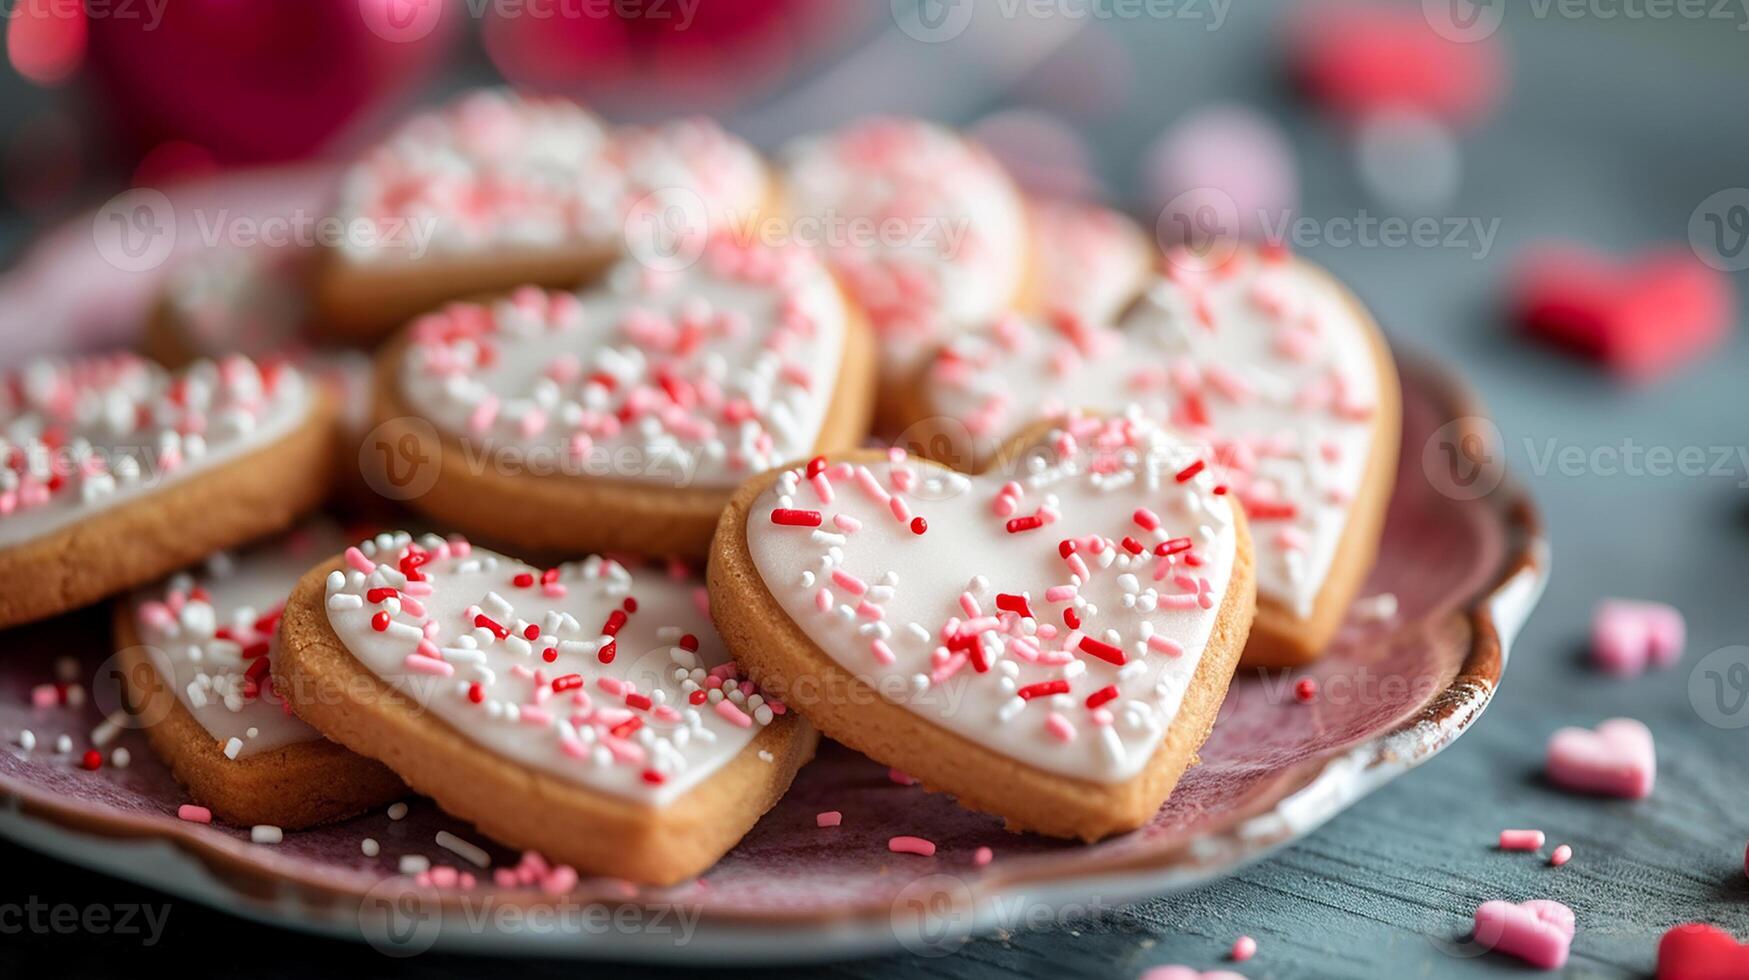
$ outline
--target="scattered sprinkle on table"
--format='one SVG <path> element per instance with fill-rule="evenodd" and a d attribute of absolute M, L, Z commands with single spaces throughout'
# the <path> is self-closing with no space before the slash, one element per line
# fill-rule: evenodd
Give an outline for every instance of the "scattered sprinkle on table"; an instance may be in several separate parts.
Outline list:
<path fill-rule="evenodd" d="M 1554 867 L 1558 867 L 1562 866 L 1570 861 L 1572 856 L 1572 848 L 1568 845 L 1564 844 L 1557 847 L 1551 856 L 1549 863 Z"/>
<path fill-rule="evenodd" d="M 408 806 L 403 802 L 397 802 L 390 805 L 387 809 L 387 815 L 390 820 L 398 821 L 404 818 L 408 811 Z"/>
<path fill-rule="evenodd" d="M 361 842 L 361 851 L 365 856 L 374 858 L 380 854 L 380 844 L 373 838 L 366 837 Z"/>
<path fill-rule="evenodd" d="M 454 853 L 478 867 L 487 867 L 490 863 L 490 857 L 484 849 L 447 831 L 439 831 L 434 838 L 438 845 Z"/>
<path fill-rule="evenodd" d="M 974 853 L 973 862 L 975 866 L 982 867 L 988 865 L 993 859 L 993 851 L 990 847 L 984 846 L 980 846 Z"/>
<path fill-rule="evenodd" d="M 1257 953 L 1257 943 L 1253 938 L 1247 935 L 1242 935 L 1234 941 L 1230 956 L 1234 962 L 1244 962 L 1252 958 Z"/>
<path fill-rule="evenodd" d="M 840 826 L 842 821 L 842 815 L 840 811 L 832 810 L 820 812 L 816 816 L 816 826 L 821 828 L 836 827 Z"/>
<path fill-rule="evenodd" d="M 1532 829 L 1508 829 L 1500 831 L 1499 840 L 1499 849 L 1507 851 L 1537 851 L 1545 844 L 1546 836 L 1543 831 Z"/>
<path fill-rule="evenodd" d="M 206 824 L 210 824 L 212 820 L 212 813 L 207 807 L 190 804 L 183 804 L 178 809 L 177 814 L 178 818 L 184 821 Z"/>
<path fill-rule="evenodd" d="M 402 855 L 398 863 L 399 870 L 402 874 L 415 875 L 427 872 L 431 868 L 429 859 L 421 855 Z"/>
<path fill-rule="evenodd" d="M 283 839 L 283 832 L 280 827 L 272 825 L 256 825 L 251 828 L 251 841 L 257 844 L 280 844 Z"/>

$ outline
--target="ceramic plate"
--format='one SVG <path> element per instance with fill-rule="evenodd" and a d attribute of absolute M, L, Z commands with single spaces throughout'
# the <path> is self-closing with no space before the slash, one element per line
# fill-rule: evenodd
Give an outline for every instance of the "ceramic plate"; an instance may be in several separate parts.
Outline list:
<path fill-rule="evenodd" d="M 131 765 L 88 772 L 78 762 L 113 704 L 108 610 L 93 609 L 0 636 L 0 833 L 33 848 L 253 919 L 367 941 L 391 955 L 443 949 L 716 964 L 816 960 L 893 950 L 946 954 L 969 935 L 1045 921 L 1180 889 L 1221 876 L 1307 833 L 1385 782 L 1433 756 L 1475 723 L 1499 685 L 1512 638 L 1539 596 L 1547 570 L 1546 546 L 1532 501 L 1494 468 L 1470 465 L 1486 427 L 1469 424 L 1480 414 L 1455 379 L 1429 364 L 1404 364 L 1404 447 L 1380 560 L 1328 659 L 1306 671 L 1241 674 L 1195 767 L 1147 828 L 1091 846 L 1005 832 L 997 819 L 961 810 L 944 797 L 892 782 L 884 768 L 830 743 L 752 833 L 701 881 L 659 891 L 593 878 L 562 898 L 490 885 L 491 878 L 434 842 L 441 829 L 487 847 L 495 866 L 517 858 L 421 800 L 398 822 L 381 812 L 258 846 L 240 829 L 180 822 L 175 811 L 187 799 L 137 731 L 124 728 L 105 749 L 128 748 Z M 397 872 L 406 854 L 475 872 L 483 884 L 471 890 L 425 888 Z M 89 692 L 81 705 L 32 707 L 32 689 L 67 676 Z M 898 834 L 923 835 L 939 844 L 934 857 L 891 854 L 885 841 Z M 1296 702 L 1293 685 L 1304 676 L 1319 682 L 1314 703 Z M 841 810 L 843 826 L 818 830 L 815 814 Z M 376 858 L 360 852 L 367 836 L 381 843 Z M 995 859 L 981 868 L 972 857 L 983 846 Z M 26 728 L 36 737 L 34 751 L 18 747 Z M 73 751 L 54 751 L 63 734 Z"/>

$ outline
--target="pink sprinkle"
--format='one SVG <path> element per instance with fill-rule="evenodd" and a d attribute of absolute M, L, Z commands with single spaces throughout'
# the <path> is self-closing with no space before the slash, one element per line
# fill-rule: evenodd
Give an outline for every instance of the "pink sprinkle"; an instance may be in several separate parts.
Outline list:
<path fill-rule="evenodd" d="M 1242 935 L 1235 940 L 1231 952 L 1231 959 L 1235 962 L 1244 962 L 1252 958 L 1257 953 L 1257 943 L 1253 938 L 1247 935 Z"/>
<path fill-rule="evenodd" d="M 855 518 L 845 514 L 835 514 L 833 518 L 834 525 L 842 531 L 846 533 L 853 533 L 859 530 L 862 526 L 861 522 Z"/>
<path fill-rule="evenodd" d="M 857 577 L 842 568 L 837 568 L 832 575 L 832 581 L 845 590 L 855 596 L 862 596 L 867 590 L 867 585 Z"/>
<path fill-rule="evenodd" d="M 182 804 L 176 813 L 179 819 L 190 822 L 206 824 L 210 824 L 212 820 L 212 813 L 207 807 L 190 804 Z"/>
<path fill-rule="evenodd" d="M 883 640 L 877 638 L 871 642 L 871 650 L 876 660 L 883 665 L 890 665 L 896 662 L 896 656 L 887 643 Z"/>
<path fill-rule="evenodd" d="M 51 707 L 59 703 L 59 692 L 55 685 L 46 683 L 35 686 L 31 693 L 31 703 L 33 707 L 40 708 Z"/>
<path fill-rule="evenodd" d="M 918 780 L 899 769 L 895 768 L 889 768 L 888 773 L 888 777 L 890 781 L 902 786 L 913 786 L 918 784 Z"/>
<path fill-rule="evenodd" d="M 1072 600 L 1077 593 L 1076 587 L 1071 586 L 1052 586 L 1045 591 L 1045 600 L 1050 603 L 1057 603 Z"/>
<path fill-rule="evenodd" d="M 981 846 L 974 851 L 973 861 L 974 865 L 980 867 L 988 865 L 993 859 L 993 853 L 992 849 L 986 846 Z"/>
<path fill-rule="evenodd" d="M 832 609 L 833 603 L 833 598 L 831 592 L 827 589 L 822 588 L 816 593 L 815 600 L 816 608 L 821 612 L 828 612 Z"/>
<path fill-rule="evenodd" d="M 902 853 L 923 856 L 933 856 L 936 851 L 936 845 L 929 840 L 914 836 L 902 835 L 893 837 L 888 841 L 888 850 L 893 853 Z"/>
<path fill-rule="evenodd" d="M 356 547 L 349 547 L 345 553 L 345 561 L 355 569 L 368 574 L 375 570 L 375 564 Z"/>
<path fill-rule="evenodd" d="M 753 720 L 735 704 L 726 698 L 716 702 L 715 710 L 718 715 L 738 727 L 747 728 L 753 724 Z"/>
<path fill-rule="evenodd" d="M 1053 712 L 1046 719 L 1046 729 L 1052 736 L 1065 743 L 1073 741 L 1077 734 L 1072 724 L 1059 713 Z"/>
<path fill-rule="evenodd" d="M 1544 832 L 1540 830 L 1517 830 L 1509 829 L 1501 831 L 1499 838 L 1499 849 L 1509 851 L 1537 851 L 1544 845 L 1546 838 Z"/>
<path fill-rule="evenodd" d="M 405 658 L 404 665 L 410 672 L 435 676 L 449 677 L 453 675 L 454 669 L 452 665 L 445 661 L 432 659 L 413 652 Z"/>
<path fill-rule="evenodd" d="M 1564 844 L 1557 847 L 1551 856 L 1549 863 L 1554 867 L 1558 867 L 1562 866 L 1570 861 L 1572 854 L 1572 848 L 1568 845 Z"/>
<path fill-rule="evenodd" d="M 541 890 L 549 895 L 562 895 L 571 891 L 576 885 L 578 878 L 577 872 L 571 867 L 564 865 L 560 865 L 545 875 L 541 881 Z"/>
<path fill-rule="evenodd" d="M 1154 634 L 1148 638 L 1148 645 L 1152 650 L 1169 656 L 1176 657 L 1183 655 L 1183 649 L 1181 645 L 1161 634 Z"/>
<path fill-rule="evenodd" d="M 836 827 L 840 826 L 842 822 L 842 815 L 841 811 L 831 810 L 819 812 L 816 816 L 816 826 L 821 828 Z"/>

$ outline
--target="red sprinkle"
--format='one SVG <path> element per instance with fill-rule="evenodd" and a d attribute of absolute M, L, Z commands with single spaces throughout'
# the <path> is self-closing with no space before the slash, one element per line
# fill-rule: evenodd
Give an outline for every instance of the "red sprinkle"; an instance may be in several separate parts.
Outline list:
<path fill-rule="evenodd" d="M 794 509 L 779 508 L 773 510 L 771 514 L 772 523 L 784 526 L 809 527 L 819 527 L 822 523 L 822 516 L 820 512 Z"/>
<path fill-rule="evenodd" d="M 1026 618 L 1034 618 L 1028 602 L 1025 596 L 1014 594 L 999 593 L 996 598 L 996 606 L 999 610 L 1012 612 Z"/>
<path fill-rule="evenodd" d="M 367 601 L 374 604 L 383 602 L 398 595 L 398 591 L 392 588 L 381 587 L 368 590 L 366 594 Z"/>
<path fill-rule="evenodd" d="M 583 685 L 584 681 L 581 675 L 573 673 L 554 678 L 550 685 L 554 693 L 560 693 L 579 688 Z"/>
<path fill-rule="evenodd" d="M 532 573 L 524 572 L 516 575 L 513 579 L 513 586 L 520 588 L 528 588 L 534 585 L 535 579 Z"/>
<path fill-rule="evenodd" d="M 1007 533 L 1016 533 L 1036 529 L 1044 525 L 1044 519 L 1037 514 L 1009 519 L 1006 524 Z"/>
<path fill-rule="evenodd" d="M 1071 629 L 1079 629 L 1081 622 L 1078 614 L 1073 607 L 1068 607 L 1063 610 L 1063 618 L 1066 625 Z"/>
<path fill-rule="evenodd" d="M 1016 693 L 1021 699 L 1029 701 L 1036 698 L 1068 693 L 1070 688 L 1067 680 L 1061 678 L 1032 684 L 1020 688 Z"/>
<path fill-rule="evenodd" d="M 1316 698 L 1318 691 L 1318 686 L 1316 681 L 1310 678 L 1303 678 L 1295 684 L 1294 693 L 1296 700 L 1302 703 L 1310 703 Z"/>
<path fill-rule="evenodd" d="M 388 629 L 391 619 L 389 613 L 386 611 L 380 611 L 373 615 L 371 622 L 372 628 L 378 632 L 384 632 Z"/>
<path fill-rule="evenodd" d="M 482 687 L 478 682 L 474 682 L 469 685 L 467 697 L 470 702 L 476 704 L 482 703 L 484 699 L 484 692 Z"/>
<path fill-rule="evenodd" d="M 810 460 L 806 466 L 806 474 L 807 478 L 811 479 L 822 473 L 828 463 L 824 456 L 816 456 Z"/>
<path fill-rule="evenodd" d="M 625 696 L 625 702 L 629 707 L 640 710 L 649 710 L 653 704 L 652 700 L 646 695 L 639 693 L 632 693 Z"/>
<path fill-rule="evenodd" d="M 1194 543 L 1190 537 L 1168 539 L 1156 547 L 1155 554 L 1162 557 L 1174 555 L 1191 549 Z"/>
<path fill-rule="evenodd" d="M 1145 549 L 1143 545 L 1132 536 L 1125 536 L 1121 542 L 1122 547 L 1133 555 L 1139 555 L 1143 553 Z"/>
<path fill-rule="evenodd" d="M 653 785 L 659 785 L 665 782 L 665 776 L 661 773 L 653 769 L 645 769 L 642 773 L 642 778 L 645 783 Z"/>
<path fill-rule="evenodd" d="M 1175 476 L 1175 480 L 1180 483 L 1186 483 L 1204 470 L 1205 466 L 1205 462 L 1199 459 L 1178 472 Z"/>
<path fill-rule="evenodd" d="M 1088 709 L 1096 709 L 1116 698 L 1119 692 L 1115 685 L 1109 685 L 1088 696 L 1085 703 Z"/>
<path fill-rule="evenodd" d="M 610 640 L 607 644 L 603 645 L 598 652 L 598 658 L 599 662 L 605 664 L 613 662 L 617 654 L 617 647 L 616 642 Z"/>
<path fill-rule="evenodd" d="M 703 689 L 693 691 L 688 698 L 690 704 L 695 705 L 703 704 L 708 698 L 708 692 Z"/>
<path fill-rule="evenodd" d="M 525 629 L 523 633 L 524 638 L 530 641 L 537 639 L 540 634 L 539 626 L 535 624 L 529 624 Z"/>
<path fill-rule="evenodd" d="M 699 642 L 696 636 L 689 633 L 684 635 L 680 638 L 679 647 L 689 652 L 696 652 L 699 648 Z"/>
<path fill-rule="evenodd" d="M 910 524 L 911 531 L 916 535 L 922 535 L 927 532 L 928 526 L 927 521 L 921 515 L 913 518 Z"/>
<path fill-rule="evenodd" d="M 487 629 L 500 640 L 505 639 L 509 636 L 508 630 L 504 627 L 482 613 L 476 615 L 474 622 L 475 627 Z"/>
<path fill-rule="evenodd" d="M 1122 666 L 1127 662 L 1127 658 L 1121 649 L 1105 642 L 1097 640 L 1090 636 L 1083 636 L 1080 642 L 1079 647 L 1083 652 L 1117 666 Z"/>
<path fill-rule="evenodd" d="M 95 749 L 87 749 L 83 755 L 81 761 L 81 767 L 87 770 L 94 771 L 100 768 L 102 761 L 101 753 Z"/>

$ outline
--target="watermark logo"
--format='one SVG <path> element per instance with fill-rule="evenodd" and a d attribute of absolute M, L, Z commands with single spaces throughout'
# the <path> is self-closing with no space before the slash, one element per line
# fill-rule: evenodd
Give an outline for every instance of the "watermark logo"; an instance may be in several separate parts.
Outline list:
<path fill-rule="evenodd" d="M 710 215 L 702 196 L 692 189 L 684 187 L 670 187 L 652 191 L 635 202 L 624 219 L 623 235 L 629 254 L 645 267 L 658 272 L 679 272 L 691 267 L 702 255 L 710 235 Z"/>
<path fill-rule="evenodd" d="M 1199 274 L 1224 266 L 1238 251 L 1242 233 L 1240 213 L 1235 199 L 1224 190 L 1214 187 L 1201 187 L 1184 191 L 1170 200 L 1155 219 L 1155 234 L 1170 263 L 1184 272 Z"/>
<path fill-rule="evenodd" d="M 1691 705 L 1703 721 L 1715 727 L 1728 730 L 1749 729 L 1749 646 L 1729 646 L 1712 652 L 1698 662 L 1690 674 L 1688 688 Z"/>
<path fill-rule="evenodd" d="M 1498 427 L 1488 418 L 1470 416 L 1448 422 L 1433 433 L 1423 445 L 1422 468 L 1430 484 L 1443 495 L 1454 500 L 1475 500 L 1493 492 L 1505 478 L 1504 438 Z"/>
<path fill-rule="evenodd" d="M 143 947 L 154 947 L 161 939 L 172 907 L 168 904 L 131 903 L 76 905 L 68 903 L 52 904 L 32 895 L 23 900 L 0 903 L 0 936 L 13 936 L 25 933 L 37 935 L 138 937 Z"/>
<path fill-rule="evenodd" d="M 434 31 L 443 17 L 444 0 L 358 0 L 361 17 L 370 31 L 384 40 L 396 43 L 412 43 L 424 39 Z"/>
<path fill-rule="evenodd" d="M 913 880 L 898 892 L 890 906 L 890 920 L 893 933 L 902 947 L 915 955 L 934 958 L 950 955 L 958 950 L 971 935 L 975 913 L 971 890 L 960 877 L 944 874 L 933 874 Z"/>
<path fill-rule="evenodd" d="M 104 204 L 93 217 L 93 239 L 100 257 L 119 271 L 136 273 L 153 270 L 163 265 L 171 256 L 176 246 L 177 228 L 175 209 L 166 194 L 151 188 L 136 188 L 117 195 Z"/>
<path fill-rule="evenodd" d="M 1696 255 L 1709 266 L 1724 272 L 1737 272 L 1749 268 L 1749 188 L 1738 187 L 1722 190 L 1708 197 L 1692 213 L 1688 227 L 1690 243 Z"/>
<path fill-rule="evenodd" d="M 435 486 L 441 466 L 434 452 L 429 448 L 438 445 L 438 434 L 430 422 L 420 417 L 402 417 L 385 422 L 372 429 L 359 444 L 358 459 L 360 472 L 366 484 L 384 499 L 403 502 L 424 496 Z"/>
<path fill-rule="evenodd" d="M 1445 39 L 1461 43 L 1479 42 L 1493 36 L 1501 27 L 1505 16 L 1505 0 L 1422 0 L 1424 18 L 1435 32 Z"/>
<path fill-rule="evenodd" d="M 359 900 L 359 928 L 366 942 L 379 953 L 394 958 L 406 958 L 418 955 L 431 949 L 441 932 L 441 912 L 437 895 L 432 889 L 420 887 L 411 878 L 395 875 L 378 882 Z"/>
<path fill-rule="evenodd" d="M 974 0 L 891 0 L 892 17 L 902 33 L 918 41 L 932 44 L 950 41 L 962 35 L 969 25 L 973 16 Z"/>
<path fill-rule="evenodd" d="M 142 645 L 116 652 L 101 663 L 92 677 L 91 690 L 93 702 L 109 723 L 132 729 L 148 728 L 162 722 L 170 713 L 176 698 L 164 678 L 174 676 L 168 655 L 157 647 Z"/>

